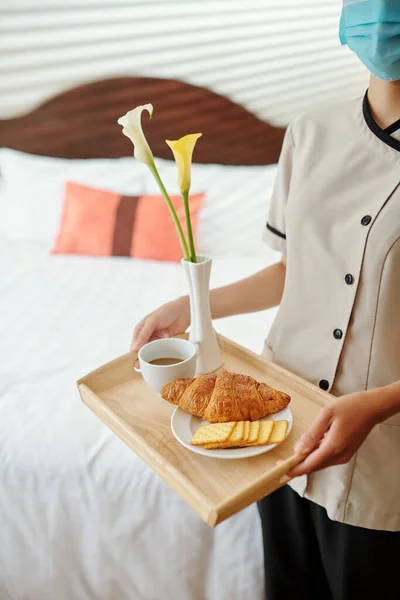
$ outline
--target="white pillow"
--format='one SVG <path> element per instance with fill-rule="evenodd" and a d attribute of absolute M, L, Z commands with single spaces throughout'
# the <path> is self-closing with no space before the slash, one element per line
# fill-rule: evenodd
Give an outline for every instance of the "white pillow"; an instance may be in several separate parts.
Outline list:
<path fill-rule="evenodd" d="M 196 251 L 200 254 L 217 257 L 222 256 L 258 256 L 267 254 L 268 250 L 261 238 L 264 230 L 273 187 L 277 171 L 277 165 L 257 166 L 232 166 L 193 164 L 192 169 L 192 183 L 191 192 L 205 192 L 205 202 L 199 216 Z M 156 161 L 162 179 L 169 193 L 174 194 L 179 193 L 175 162 L 158 159 Z M 159 193 L 159 189 L 150 172 L 145 172 L 145 190 L 147 194 Z"/>
<path fill-rule="evenodd" d="M 146 167 L 140 164 L 132 157 L 116 159 L 59 159 L 32 155 L 1 147 L 0 152 L 0 234 L 13 241 L 39 241 L 44 249 L 49 250 L 53 247 L 58 231 L 63 207 L 65 182 L 70 181 L 127 195 L 141 195 L 144 190 L 144 179 Z"/>

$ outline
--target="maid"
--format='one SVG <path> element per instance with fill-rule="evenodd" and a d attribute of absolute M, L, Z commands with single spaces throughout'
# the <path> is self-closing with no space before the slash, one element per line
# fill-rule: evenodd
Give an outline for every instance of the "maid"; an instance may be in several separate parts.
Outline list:
<path fill-rule="evenodd" d="M 266 593 L 267 600 L 373 600 L 399 597 L 398 584 L 400 561 L 400 2 L 396 0 L 345 0 L 340 23 L 340 41 L 354 51 L 371 73 L 370 85 L 364 97 L 298 117 L 287 129 L 279 164 L 279 170 L 265 232 L 265 241 L 283 254 L 281 261 L 248 278 L 211 292 L 212 318 L 266 309 L 281 304 L 265 345 L 265 356 L 335 396 L 294 449 L 308 455 L 291 473 L 292 482 L 259 502 L 264 542 Z M 164 306 L 145 318 L 135 329 L 133 346 L 135 350 L 154 337 L 177 334 L 189 326 L 189 302 L 186 296 Z"/>

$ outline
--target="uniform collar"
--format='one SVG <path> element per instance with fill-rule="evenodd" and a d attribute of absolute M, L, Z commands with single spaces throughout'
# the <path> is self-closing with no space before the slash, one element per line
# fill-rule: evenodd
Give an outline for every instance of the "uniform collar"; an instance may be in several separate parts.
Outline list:
<path fill-rule="evenodd" d="M 363 98 L 358 98 L 355 102 L 355 120 L 364 149 L 372 151 L 385 161 L 393 165 L 397 170 L 400 169 L 400 142 L 394 138 L 387 132 L 380 128 L 373 118 L 369 107 L 367 93 Z"/>
<path fill-rule="evenodd" d="M 369 106 L 368 97 L 368 89 L 364 95 L 363 104 L 363 115 L 366 123 L 369 128 L 379 139 L 392 148 L 400 152 L 400 141 L 396 139 L 390 135 L 389 131 L 382 129 L 376 122 L 373 117 Z"/>

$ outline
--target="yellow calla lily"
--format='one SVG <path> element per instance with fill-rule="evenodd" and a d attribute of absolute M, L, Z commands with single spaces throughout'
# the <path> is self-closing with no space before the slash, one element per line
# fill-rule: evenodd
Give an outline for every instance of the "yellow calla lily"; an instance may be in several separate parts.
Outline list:
<path fill-rule="evenodd" d="M 197 141 L 201 137 L 201 133 L 196 134 L 189 134 L 175 141 L 166 140 L 167 145 L 171 148 L 178 170 L 178 183 L 182 194 L 188 193 L 191 183 L 191 168 L 193 151 Z"/>
<path fill-rule="evenodd" d="M 197 141 L 201 136 L 201 132 L 196 134 L 189 134 L 175 141 L 166 140 L 167 145 L 171 148 L 177 165 L 178 173 L 178 182 L 182 195 L 184 203 L 186 225 L 189 245 L 190 259 L 192 262 L 196 262 L 196 256 L 190 217 L 189 198 L 189 192 L 191 184 L 191 168 L 193 152 Z"/>
<path fill-rule="evenodd" d="M 118 119 L 118 124 L 122 125 L 123 128 L 122 133 L 130 139 L 134 146 L 134 155 L 137 160 L 149 166 L 154 165 L 154 157 L 142 129 L 141 120 L 142 113 L 147 110 L 151 119 L 153 111 L 153 104 L 147 104 L 145 105 L 139 106 L 128 112 L 123 116 Z"/>

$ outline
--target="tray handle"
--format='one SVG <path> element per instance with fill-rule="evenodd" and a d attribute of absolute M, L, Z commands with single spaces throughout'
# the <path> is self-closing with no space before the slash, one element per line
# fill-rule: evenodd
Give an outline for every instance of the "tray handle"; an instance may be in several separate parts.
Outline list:
<path fill-rule="evenodd" d="M 279 481 L 279 484 L 284 484 L 288 482 L 291 478 L 287 475 L 289 471 L 306 458 L 307 454 L 303 453 L 297 453 L 292 455 L 288 458 L 276 466 L 274 470 L 274 474 Z"/>

